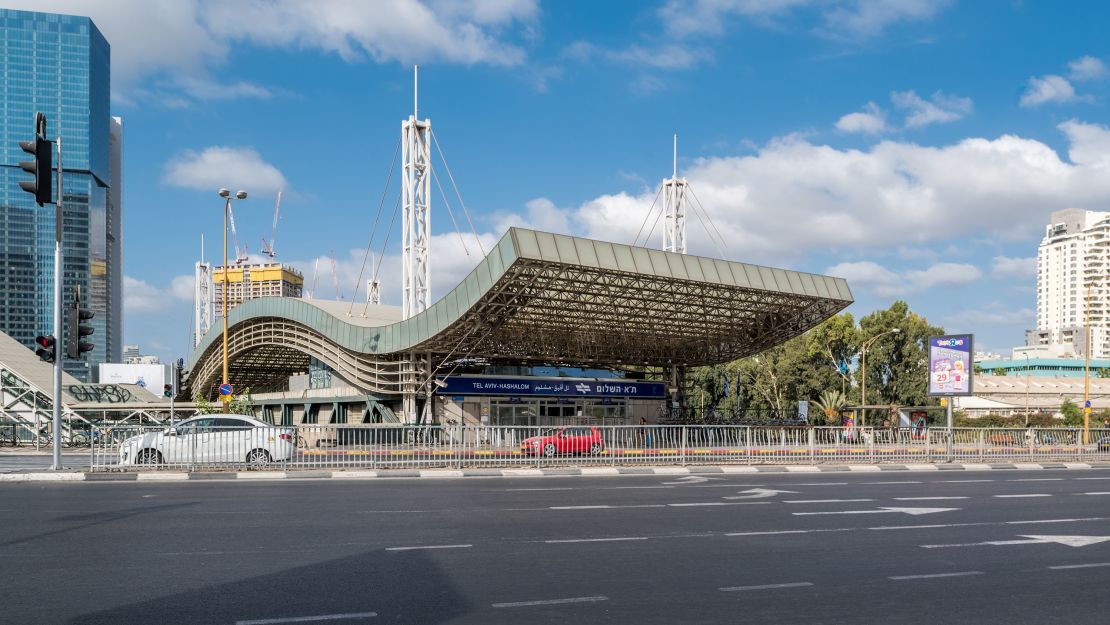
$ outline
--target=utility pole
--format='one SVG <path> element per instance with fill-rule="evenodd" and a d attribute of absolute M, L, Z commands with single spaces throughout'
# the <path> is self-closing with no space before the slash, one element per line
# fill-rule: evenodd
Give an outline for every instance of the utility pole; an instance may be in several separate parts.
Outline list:
<path fill-rule="evenodd" d="M 63 304 L 62 300 L 63 256 L 62 243 L 63 221 L 63 185 L 62 140 L 60 132 L 56 140 L 58 153 L 57 172 L 57 192 L 55 214 L 54 294 L 54 333 L 61 343 L 63 324 Z M 64 359 L 60 355 L 55 359 L 53 375 L 53 457 L 52 470 L 63 470 L 61 454 L 61 411 L 62 401 L 61 384 Z M 46 121 L 44 116 L 42 123 L 44 135 Z"/>
<path fill-rule="evenodd" d="M 1086 296 L 1085 327 L 1085 336 L 1084 397 L 1083 420 L 1083 441 L 1084 445 L 1089 444 L 1089 420 L 1091 411 L 1089 387 L 1090 385 L 1090 361 L 1091 343 L 1090 320 L 1090 308 L 1091 286 L 1088 282 Z"/>

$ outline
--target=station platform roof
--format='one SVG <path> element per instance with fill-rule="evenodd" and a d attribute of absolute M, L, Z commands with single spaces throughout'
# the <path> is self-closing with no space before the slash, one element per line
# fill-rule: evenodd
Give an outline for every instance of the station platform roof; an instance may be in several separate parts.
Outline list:
<path fill-rule="evenodd" d="M 404 320 L 396 307 L 273 297 L 252 299 L 229 313 L 229 355 L 233 381 L 261 390 L 285 375 L 306 371 L 309 356 L 322 360 L 351 383 L 370 391 L 391 392 L 375 386 L 389 363 L 406 361 L 411 353 L 430 354 L 439 359 L 466 357 L 515 362 L 605 365 L 700 365 L 718 363 L 757 353 L 801 333 L 848 306 L 854 300 L 844 279 L 516 228 L 512 228 L 462 282 L 424 312 Z M 191 384 L 204 388 L 214 383 L 222 365 L 221 333 L 216 329 L 205 336 L 187 363 Z"/>

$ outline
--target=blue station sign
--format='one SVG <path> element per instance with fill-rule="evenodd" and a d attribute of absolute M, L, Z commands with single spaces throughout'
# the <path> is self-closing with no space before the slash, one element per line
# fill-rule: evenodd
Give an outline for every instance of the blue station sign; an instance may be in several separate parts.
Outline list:
<path fill-rule="evenodd" d="M 660 382 L 650 382 L 615 379 L 599 381 L 595 380 L 577 380 L 561 378 L 508 378 L 449 376 L 440 380 L 445 386 L 439 387 L 436 392 L 443 395 L 510 395 L 514 396 L 591 397 L 609 397 L 663 399 L 666 395 L 665 383 Z"/>

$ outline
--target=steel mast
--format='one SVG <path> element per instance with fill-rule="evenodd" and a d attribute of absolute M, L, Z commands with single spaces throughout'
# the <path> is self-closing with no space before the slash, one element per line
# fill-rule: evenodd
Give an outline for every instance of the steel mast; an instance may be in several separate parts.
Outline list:
<path fill-rule="evenodd" d="M 665 221 L 663 250 L 685 254 L 687 250 L 686 223 L 686 214 L 688 183 L 686 179 L 677 177 L 677 132 L 674 136 L 674 155 L 672 177 L 662 182 L 663 189 Z"/>
<path fill-rule="evenodd" d="M 431 164 L 430 157 L 430 120 L 420 120 L 418 116 L 418 66 L 414 66 L 414 114 L 402 122 L 401 142 L 403 170 L 402 200 L 403 204 L 402 310 L 404 318 L 409 318 L 430 307 L 430 272 L 429 257 L 430 223 L 429 217 Z"/>

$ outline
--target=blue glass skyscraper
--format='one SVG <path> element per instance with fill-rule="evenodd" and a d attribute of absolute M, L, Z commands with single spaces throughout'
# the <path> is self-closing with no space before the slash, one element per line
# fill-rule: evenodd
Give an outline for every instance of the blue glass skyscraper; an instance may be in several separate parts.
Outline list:
<path fill-rule="evenodd" d="M 110 46 L 90 18 L 84 17 L 0 9 L 0 270 L 0 329 L 30 347 L 36 335 L 53 332 L 53 262 L 55 211 L 52 206 L 37 207 L 31 195 L 21 190 L 18 182 L 29 178 L 17 165 L 28 156 L 19 148 L 19 141 L 32 138 L 34 112 L 43 112 L 48 119 L 47 138 L 61 137 L 64 184 L 63 211 L 63 296 L 68 303 L 79 285 L 84 306 L 94 311 L 94 349 L 85 362 L 67 362 L 65 369 L 79 378 L 91 381 L 97 362 L 121 361 L 122 267 L 120 228 L 123 206 L 120 198 L 122 123 L 110 117 Z"/>

